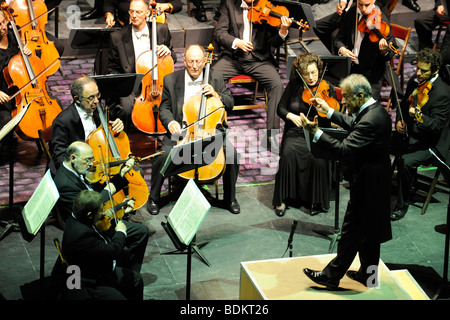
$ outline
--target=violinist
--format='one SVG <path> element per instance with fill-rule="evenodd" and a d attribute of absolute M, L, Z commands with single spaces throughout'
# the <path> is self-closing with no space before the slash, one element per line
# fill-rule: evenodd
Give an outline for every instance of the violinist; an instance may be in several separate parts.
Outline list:
<path fill-rule="evenodd" d="M 277 114 L 285 121 L 285 126 L 280 151 L 280 158 L 277 172 L 275 178 L 275 184 L 273 198 L 273 204 L 275 208 L 275 213 L 279 216 L 284 216 L 287 207 L 286 202 L 291 201 L 295 205 L 309 208 L 310 215 L 316 215 L 321 212 L 326 212 L 329 208 L 331 179 L 329 161 L 315 158 L 308 149 L 300 119 L 300 113 L 307 114 L 311 120 L 317 115 L 316 109 L 312 107 L 310 99 L 314 97 L 309 90 L 320 98 L 324 94 L 337 102 L 333 85 L 324 80 L 322 85 L 326 85 L 330 88 L 325 92 L 317 92 L 324 69 L 323 61 L 315 53 L 300 53 L 293 62 L 295 73 L 289 82 L 278 105 Z M 325 117 L 319 117 L 319 127 L 331 127 L 331 121 Z"/>
<path fill-rule="evenodd" d="M 73 102 L 59 114 L 54 120 L 52 125 L 51 146 L 52 157 L 50 165 L 53 175 L 61 165 L 63 161 L 65 151 L 70 144 L 75 141 L 85 141 L 89 136 L 100 124 L 97 108 L 99 103 L 100 93 L 95 79 L 88 76 L 83 76 L 74 80 L 70 87 Z M 117 118 L 110 122 L 113 132 L 119 133 L 124 129 L 124 125 L 121 119 Z"/>
<path fill-rule="evenodd" d="M 125 27 L 112 33 L 110 40 L 110 46 L 108 52 L 108 64 L 106 70 L 106 74 L 136 73 L 136 67 L 135 63 L 140 54 L 151 49 L 151 40 L 152 28 L 151 23 L 147 21 L 151 13 L 149 6 L 149 0 L 131 0 L 129 10 L 131 23 Z M 171 35 L 167 24 L 157 23 L 157 53 L 160 58 L 170 54 L 175 62 L 176 58 L 172 45 Z M 137 93 L 133 93 L 126 97 L 120 98 L 119 106 L 115 108 L 114 114 L 121 119 L 124 123 L 125 132 L 128 132 L 132 125 L 131 115 Z"/>
<path fill-rule="evenodd" d="M 416 30 L 418 38 L 419 44 L 419 51 L 426 47 L 433 48 L 433 42 L 432 31 L 439 25 L 445 22 L 450 20 L 450 16 L 448 10 L 448 5 L 450 2 L 447 0 L 435 0 L 435 5 L 433 9 L 420 13 L 414 21 L 414 26 Z"/>
<path fill-rule="evenodd" d="M 8 22 L 2 10 L 0 12 L 0 63 L 1 71 L 8 67 L 8 63 L 12 57 L 19 53 L 20 49 L 16 39 L 12 32 L 8 32 Z M 8 88 L 8 84 L 5 79 L 2 72 L 0 76 L 0 129 L 12 119 L 11 112 L 16 107 L 14 99 L 10 100 L 10 93 Z M 2 163 L 8 159 L 10 151 L 9 146 L 4 143 L 4 141 L 0 141 L 0 163 Z M 29 56 L 33 53 L 25 45 L 24 49 L 24 53 Z"/>
<path fill-rule="evenodd" d="M 394 56 L 394 52 L 389 49 L 389 43 L 395 44 L 395 40 L 390 29 L 390 24 L 388 19 L 375 4 L 375 0 L 358 0 L 357 6 L 351 7 L 345 15 L 343 19 L 334 43 L 339 55 L 351 57 L 352 64 L 350 73 L 357 73 L 364 74 L 371 84 L 374 98 L 379 100 L 382 85 L 387 67 L 387 62 Z M 377 41 L 371 41 L 371 35 L 376 31 L 373 29 L 381 30 L 381 26 L 389 32 Z M 354 19 L 358 13 L 358 20 Z M 365 31 L 361 33 L 360 29 Z"/>
<path fill-rule="evenodd" d="M 103 8 L 105 20 L 107 27 L 111 27 L 116 26 L 122 27 L 128 25 L 130 22 L 129 6 L 130 7 L 131 0 L 105 0 L 104 3 Z M 170 14 L 174 14 L 182 10 L 182 4 L 180 0 L 163 0 L 161 1 L 157 1 L 157 8 L 161 12 L 165 12 Z"/>
<path fill-rule="evenodd" d="M 154 215 L 158 214 L 161 204 L 160 197 L 161 189 L 164 179 L 160 172 L 170 151 L 176 144 L 178 139 L 182 133 L 182 122 L 183 118 L 182 105 L 192 97 L 203 93 L 208 96 L 214 96 L 222 102 L 226 110 L 232 110 L 234 102 L 230 89 L 226 85 L 221 74 L 211 69 L 209 81 L 204 84 L 203 73 L 206 61 L 204 48 L 199 45 L 190 45 L 185 50 L 184 61 L 185 69 L 176 71 L 166 76 L 164 81 L 161 106 L 160 107 L 160 119 L 162 123 L 167 130 L 167 134 L 163 137 L 162 146 L 163 154 L 154 158 L 152 165 L 151 187 L 149 200 L 147 207 L 149 212 Z M 236 189 L 236 183 L 239 171 L 239 166 L 237 154 L 233 145 L 226 139 L 225 147 L 226 161 L 226 166 L 223 178 L 224 186 L 224 207 L 234 214 L 240 214 L 240 205 L 235 197 Z"/>
<path fill-rule="evenodd" d="M 442 142 L 445 145 L 449 125 L 450 99 L 448 95 L 448 87 L 438 74 L 441 64 L 441 57 L 434 49 L 426 48 L 418 52 L 417 56 L 416 77 L 412 77 L 407 84 L 405 95 L 400 104 L 401 109 L 397 111 L 396 130 L 400 135 L 393 136 L 392 150 L 394 154 L 402 154 L 397 175 L 397 203 L 391 215 L 391 220 L 398 220 L 403 218 L 408 210 L 414 178 L 420 165 L 429 164 L 432 158 L 429 148 L 435 147 L 439 149 Z M 443 154 L 447 154 L 448 150 L 438 150 Z"/>
<path fill-rule="evenodd" d="M 285 16 L 281 16 L 279 29 L 267 23 L 252 23 L 248 17 L 249 10 L 251 11 L 252 0 L 228 0 L 220 6 L 221 13 L 214 33 L 214 37 L 218 44 L 222 48 L 219 60 L 213 65 L 213 69 L 222 73 L 226 81 L 239 74 L 245 74 L 251 76 L 266 88 L 268 97 L 266 127 L 267 131 L 267 138 L 262 141 L 262 145 L 270 150 L 272 145 L 276 143 L 270 130 L 274 129 L 279 130 L 281 121 L 277 115 L 277 105 L 281 98 L 284 89 L 273 53 L 273 49 L 282 46 L 288 37 L 288 30 L 293 20 Z"/>
<path fill-rule="evenodd" d="M 81 296 L 74 296 L 73 291 L 81 290 L 72 290 L 65 295 L 65 299 L 76 299 L 85 298 L 91 300 L 143 300 L 143 280 L 139 272 L 127 267 L 121 266 L 119 262 L 125 254 L 128 229 L 122 221 L 118 222 L 111 237 L 106 237 L 99 232 L 96 227 L 97 222 L 102 219 L 103 200 L 101 195 L 94 191 L 84 190 L 79 193 L 75 199 L 73 207 L 73 212 L 67 221 L 63 235 L 62 245 L 65 257 L 70 264 L 80 267 L 82 291 L 86 293 Z"/>
<path fill-rule="evenodd" d="M 134 163 L 133 159 L 128 160 L 122 167 L 120 173 L 111 178 L 109 183 L 105 184 L 98 183 L 94 184 L 90 184 L 87 177 L 93 165 L 94 157 L 92 148 L 86 143 L 82 141 L 76 141 L 69 146 L 65 154 L 65 159 L 54 178 L 54 181 L 60 195 L 57 204 L 58 211 L 64 228 L 71 216 L 74 203 L 78 194 L 84 190 L 93 190 L 99 192 L 102 198 L 103 203 L 107 202 L 112 195 L 126 187 L 128 182 L 123 176 L 132 169 Z M 126 205 L 125 216 L 120 220 L 127 228 L 126 240 L 125 244 L 128 252 L 127 260 L 119 261 L 121 264 L 126 265 L 138 272 L 140 271 L 148 240 L 151 234 L 147 226 L 141 223 L 136 223 L 130 219 L 130 215 L 133 214 L 134 200 L 129 200 Z M 110 228 L 101 232 L 103 236 L 112 237 L 116 223 L 113 218 Z"/>

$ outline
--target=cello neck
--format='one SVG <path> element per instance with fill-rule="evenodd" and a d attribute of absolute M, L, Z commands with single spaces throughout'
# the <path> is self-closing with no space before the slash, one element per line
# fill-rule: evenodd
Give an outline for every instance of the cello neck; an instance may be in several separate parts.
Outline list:
<path fill-rule="evenodd" d="M 153 0 L 151 4 L 152 8 L 151 23 L 152 29 L 151 33 L 152 39 L 151 38 L 152 42 L 151 44 L 152 48 L 152 65 L 154 68 L 152 71 L 152 79 L 155 81 L 159 80 L 158 79 L 158 75 L 157 58 L 158 60 L 157 53 L 157 23 L 156 25 L 157 15 L 156 4 Z"/>
<path fill-rule="evenodd" d="M 200 106 L 198 118 L 199 120 L 199 125 L 203 127 L 205 119 L 206 113 L 206 102 L 207 98 L 205 94 L 202 93 L 201 101 Z M 210 59 L 212 62 L 212 55 L 212 51 L 209 53 L 211 57 L 207 58 L 207 62 L 204 69 L 203 80 L 203 84 L 207 84 L 209 80 L 210 68 L 210 64 L 211 66 Z"/>
<path fill-rule="evenodd" d="M 32 0 L 27 0 L 28 11 L 31 25 L 33 30 L 37 29 L 38 27 L 36 16 L 36 15 L 33 4 Z"/>

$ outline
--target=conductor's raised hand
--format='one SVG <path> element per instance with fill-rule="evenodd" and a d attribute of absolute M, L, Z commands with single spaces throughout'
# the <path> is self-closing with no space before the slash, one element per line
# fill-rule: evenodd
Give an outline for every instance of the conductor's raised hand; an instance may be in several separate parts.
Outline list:
<path fill-rule="evenodd" d="M 318 128 L 318 118 L 317 114 L 314 118 L 314 121 L 310 121 L 302 112 L 300 115 L 302 126 L 303 128 L 313 134 L 314 134 L 317 132 Z"/>
<path fill-rule="evenodd" d="M 315 107 L 317 111 L 323 114 L 327 114 L 330 108 L 325 100 L 324 100 L 320 98 L 313 98 L 311 99 L 310 100 L 311 104 Z"/>

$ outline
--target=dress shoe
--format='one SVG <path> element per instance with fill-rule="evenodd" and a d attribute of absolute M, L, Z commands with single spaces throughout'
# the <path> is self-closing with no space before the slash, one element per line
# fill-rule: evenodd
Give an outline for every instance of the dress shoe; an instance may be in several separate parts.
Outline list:
<path fill-rule="evenodd" d="M 232 213 L 235 214 L 239 214 L 240 212 L 240 206 L 237 200 L 232 201 L 230 204 L 229 204 L 227 209 Z"/>
<path fill-rule="evenodd" d="M 80 18 L 82 20 L 88 20 L 100 18 L 102 15 L 101 11 L 95 8 L 86 13 L 81 15 Z"/>
<path fill-rule="evenodd" d="M 152 215 L 158 215 L 160 210 L 159 206 L 153 200 L 149 200 L 147 204 L 147 208 L 148 212 Z"/>
<path fill-rule="evenodd" d="M 275 208 L 275 212 L 277 216 L 281 217 L 285 215 L 287 207 L 283 202 L 280 206 L 276 206 Z"/>
<path fill-rule="evenodd" d="M 310 211 L 310 215 L 313 216 L 317 215 L 322 212 L 327 212 L 327 210 L 323 209 L 320 204 L 313 204 Z"/>
<path fill-rule="evenodd" d="M 306 268 L 304 268 L 303 271 L 308 278 L 314 282 L 321 285 L 325 286 L 329 289 L 334 289 L 338 288 L 339 284 L 339 280 L 333 280 L 329 278 L 323 273 L 321 271 L 317 271 Z"/>
<path fill-rule="evenodd" d="M 395 208 L 393 212 L 392 212 L 390 217 L 392 221 L 396 221 L 401 219 L 405 216 L 409 206 L 407 205 L 403 206 L 405 207 L 399 208 Z"/>
<path fill-rule="evenodd" d="M 346 273 L 346 274 L 349 278 L 362 284 L 366 286 L 367 286 L 367 282 L 368 276 L 362 274 L 358 271 L 352 270 L 348 270 Z"/>
<path fill-rule="evenodd" d="M 206 22 L 207 20 L 206 12 L 203 6 L 199 6 L 196 10 L 195 19 L 200 22 Z"/>
<path fill-rule="evenodd" d="M 417 3 L 416 0 L 402 0 L 402 4 L 413 11 L 418 12 L 420 11 L 420 7 Z"/>

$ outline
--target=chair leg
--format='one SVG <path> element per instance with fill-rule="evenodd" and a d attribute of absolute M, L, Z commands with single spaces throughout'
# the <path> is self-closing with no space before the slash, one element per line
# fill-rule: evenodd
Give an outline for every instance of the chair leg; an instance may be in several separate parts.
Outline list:
<path fill-rule="evenodd" d="M 440 170 L 436 168 L 436 172 L 434 177 L 430 186 L 430 188 L 427 194 L 427 197 L 422 208 L 421 214 L 424 215 L 430 202 L 437 182 L 440 174 Z"/>

